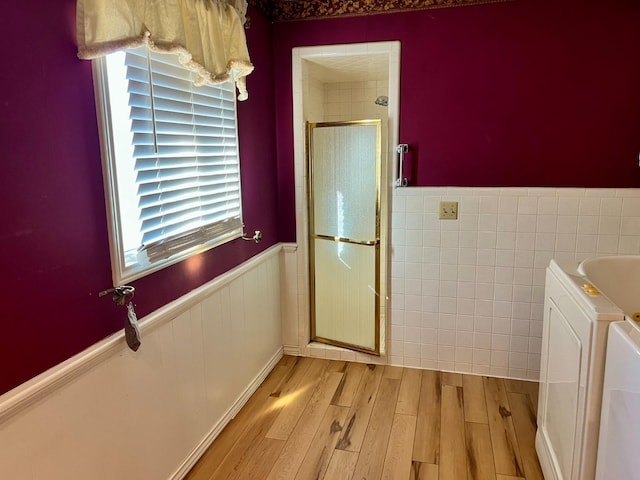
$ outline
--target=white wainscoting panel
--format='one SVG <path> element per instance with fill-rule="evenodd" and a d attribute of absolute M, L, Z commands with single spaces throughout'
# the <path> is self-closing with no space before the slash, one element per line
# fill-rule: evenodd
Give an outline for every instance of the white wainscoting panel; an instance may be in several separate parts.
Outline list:
<path fill-rule="evenodd" d="M 74 480 L 178 479 L 183 477 L 224 427 L 233 417 L 282 356 L 280 265 L 281 246 L 277 245 L 209 283 L 141 319 L 142 345 L 136 353 L 128 350 L 121 331 L 0 397 L 0 478 L 15 480 L 25 479 Z"/>

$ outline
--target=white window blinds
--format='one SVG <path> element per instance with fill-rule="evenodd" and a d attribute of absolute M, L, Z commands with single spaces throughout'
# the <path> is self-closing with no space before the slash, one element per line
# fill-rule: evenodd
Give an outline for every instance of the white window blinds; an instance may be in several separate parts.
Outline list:
<path fill-rule="evenodd" d="M 180 64 L 176 55 L 152 52 L 146 46 L 107 56 L 106 62 L 112 143 L 112 161 L 117 180 L 118 204 L 114 210 L 120 211 L 121 247 L 124 254 L 123 265 L 125 271 L 173 258 L 182 259 L 184 254 L 209 248 L 242 235 L 240 183 L 234 90 L 232 81 L 218 85 L 193 86 L 193 73 Z"/>

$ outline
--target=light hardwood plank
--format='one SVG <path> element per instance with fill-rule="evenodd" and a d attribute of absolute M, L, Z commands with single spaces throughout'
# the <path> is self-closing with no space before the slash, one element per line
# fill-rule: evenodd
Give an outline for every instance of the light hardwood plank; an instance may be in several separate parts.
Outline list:
<path fill-rule="evenodd" d="M 422 373 L 419 369 L 405 368 L 403 372 L 398 399 L 398 402 L 396 406 L 396 413 L 407 415 L 417 415 L 420 396 L 420 390 L 422 379 Z"/>
<path fill-rule="evenodd" d="M 438 472 L 438 465 L 424 463 L 413 461 L 411 467 L 409 479 L 412 480 L 438 480 L 439 473 Z"/>
<path fill-rule="evenodd" d="M 283 404 L 282 410 L 273 424 L 266 436 L 274 439 L 287 440 L 301 416 L 315 390 L 323 378 L 323 373 L 329 365 L 329 361 L 322 359 L 313 359 L 311 365 L 307 371 L 305 377 L 294 391 L 279 397 Z"/>
<path fill-rule="evenodd" d="M 524 381 L 517 379 L 503 379 L 506 393 L 526 393 L 525 390 Z"/>
<path fill-rule="evenodd" d="M 512 411 L 512 417 L 522 457 L 526 480 L 544 480 L 535 450 L 536 416 L 528 394 L 514 393 L 508 393 L 508 398 Z"/>
<path fill-rule="evenodd" d="M 314 480 L 323 478 L 331 459 L 332 453 L 339 438 L 340 432 L 343 430 L 348 412 L 348 407 L 342 407 L 334 405 L 330 405 L 325 414 L 306 454 L 296 476 L 296 480 Z"/>
<path fill-rule="evenodd" d="M 442 384 L 447 385 L 461 387 L 463 386 L 463 378 L 462 374 L 455 373 L 449 372 L 442 372 Z"/>
<path fill-rule="evenodd" d="M 249 479 L 254 479 L 265 478 L 279 457 L 285 444 L 284 440 L 279 440 L 263 437 L 256 445 L 251 455 L 224 478 L 228 480 Z M 212 477 L 216 479 L 221 477 Z"/>
<path fill-rule="evenodd" d="M 391 378 L 400 380 L 402 377 L 404 368 L 395 366 L 386 365 L 384 368 L 383 378 Z"/>
<path fill-rule="evenodd" d="M 216 480 L 235 478 L 236 473 L 241 469 L 243 465 L 247 464 L 255 454 L 261 446 L 262 440 L 280 412 L 281 408 L 278 404 L 278 399 L 270 396 L 265 403 L 264 408 L 259 419 L 243 432 L 233 447 L 219 464 L 211 476 L 205 477 L 199 477 Z M 213 446 L 215 447 L 217 440 Z"/>
<path fill-rule="evenodd" d="M 283 356 L 278 363 L 278 366 L 287 366 L 291 367 L 295 365 L 298 361 L 299 362 L 302 357 L 293 356 L 289 355 L 283 355 Z"/>
<path fill-rule="evenodd" d="M 537 382 L 513 379 L 504 379 L 505 387 L 507 393 L 515 393 L 524 394 L 528 396 L 534 411 L 535 415 L 537 415 L 538 391 L 538 386 L 539 386 Z"/>
<path fill-rule="evenodd" d="M 393 421 L 381 477 L 384 480 L 392 480 L 400 478 L 404 479 L 409 478 L 412 464 L 412 449 L 414 440 L 416 424 L 416 416 L 396 414 Z"/>
<path fill-rule="evenodd" d="M 272 386 L 270 394 L 271 397 L 280 398 L 285 397 L 298 388 L 298 385 L 302 383 L 307 376 L 307 372 L 313 363 L 313 359 L 306 357 L 287 357 L 290 358 L 294 358 L 295 360 L 291 366 L 292 367 L 288 372 L 285 377 L 280 380 L 277 384 Z"/>
<path fill-rule="evenodd" d="M 538 389 L 538 383 L 533 381 L 529 381 L 513 379 L 504 379 L 505 387 L 507 393 L 515 393 L 524 394 L 528 396 L 533 408 L 534 413 L 537 415 Z"/>
<path fill-rule="evenodd" d="M 467 458 L 467 472 L 468 480 L 494 480 L 496 476 L 493 458 L 489 425 L 480 423 L 466 422 L 465 427 Z"/>
<path fill-rule="evenodd" d="M 263 417 L 263 410 L 274 388 L 280 388 L 295 372 L 297 376 L 294 382 L 303 377 L 310 364 L 308 361 L 291 362 L 292 357 L 285 356 L 273 370 L 240 411 L 229 423 L 216 439 L 212 446 L 207 450 L 185 478 L 189 480 L 200 477 L 208 478 L 218 467 L 248 427 L 252 426 Z"/>
<path fill-rule="evenodd" d="M 373 408 L 381 381 L 384 367 L 377 365 L 367 365 L 367 369 L 364 373 L 346 421 L 346 426 L 336 446 L 337 449 L 359 452 L 361 447 Z"/>
<path fill-rule="evenodd" d="M 496 473 L 515 476 L 524 476 L 523 464 L 517 441 L 506 391 L 502 379 L 487 377 L 483 377 L 488 416 L 493 449 Z"/>
<path fill-rule="evenodd" d="M 447 385 L 442 385 L 442 392 L 441 423 L 441 437 L 439 471 L 439 480 L 462 480 L 467 478 L 465 440 L 465 431 L 463 397 L 462 387 Z"/>
<path fill-rule="evenodd" d="M 343 450 L 334 450 L 328 467 L 323 479 L 324 480 L 351 480 L 358 460 L 359 454 L 356 452 L 351 452 Z"/>
<path fill-rule="evenodd" d="M 330 360 L 327 369 L 327 371 L 344 373 L 347 367 L 347 361 Z"/>
<path fill-rule="evenodd" d="M 285 444 L 281 455 L 277 460 L 267 478 L 271 480 L 280 479 L 289 479 L 294 477 L 304 459 L 309 447 L 328 408 L 331 400 L 342 378 L 343 373 L 326 371 L 306 406 L 300 415 L 305 421 L 298 422 Z"/>
<path fill-rule="evenodd" d="M 463 375 L 463 382 L 464 405 L 465 419 L 468 422 L 472 422 L 488 424 L 487 409 L 482 377 L 471 375 Z"/>
<path fill-rule="evenodd" d="M 332 400 L 332 404 L 340 406 L 351 407 L 356 394 L 359 385 L 362 379 L 364 373 L 367 368 L 365 364 L 359 363 L 348 363 L 347 367 L 345 370 L 343 378 Z"/>
<path fill-rule="evenodd" d="M 300 357 L 293 367 L 278 384 L 273 386 L 269 395 L 255 415 L 252 415 L 253 422 L 241 434 L 233 446 L 217 463 L 212 479 L 223 479 L 230 478 L 243 464 L 248 462 L 263 438 L 270 429 L 274 422 L 281 412 L 288 398 L 296 392 L 305 381 L 308 376 L 310 368 L 314 361 L 313 359 Z M 215 451 L 218 447 L 220 437 L 218 437 L 210 449 Z"/>
<path fill-rule="evenodd" d="M 529 397 L 529 399 L 533 408 L 533 412 L 537 418 L 538 407 L 539 387 L 538 382 L 531 382 L 523 382 L 525 383 L 524 387 Z"/>
<path fill-rule="evenodd" d="M 496 480 L 525 480 L 525 478 L 523 477 L 518 477 L 505 475 L 497 474 L 496 476 Z"/>
<path fill-rule="evenodd" d="M 360 453 L 353 477 L 357 479 L 375 479 L 380 478 L 383 466 L 394 416 L 394 412 L 399 390 L 400 380 L 389 378 L 383 378 L 380 384 L 379 391 L 365 436 L 362 445 Z"/>
<path fill-rule="evenodd" d="M 421 463 L 434 464 L 439 464 L 440 447 L 441 393 L 441 377 L 440 372 L 428 370 L 422 371 L 422 378 L 416 431 L 412 459 Z"/>

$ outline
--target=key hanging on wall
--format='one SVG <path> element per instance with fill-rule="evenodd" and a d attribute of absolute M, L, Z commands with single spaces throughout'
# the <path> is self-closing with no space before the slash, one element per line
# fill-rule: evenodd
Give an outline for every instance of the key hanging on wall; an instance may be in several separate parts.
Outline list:
<path fill-rule="evenodd" d="M 137 351 L 141 344 L 141 336 L 137 316 L 134 309 L 134 305 L 132 301 L 127 304 L 127 319 L 124 330 L 125 332 L 125 338 L 128 345 L 131 350 Z"/>
<path fill-rule="evenodd" d="M 134 352 L 138 350 L 141 344 L 141 335 L 137 316 L 134 309 L 134 305 L 132 301 L 135 293 L 135 288 L 132 286 L 124 285 L 105 290 L 99 293 L 99 298 L 113 292 L 112 301 L 119 306 L 127 306 L 127 316 L 124 329 L 126 342 L 130 349 Z"/>

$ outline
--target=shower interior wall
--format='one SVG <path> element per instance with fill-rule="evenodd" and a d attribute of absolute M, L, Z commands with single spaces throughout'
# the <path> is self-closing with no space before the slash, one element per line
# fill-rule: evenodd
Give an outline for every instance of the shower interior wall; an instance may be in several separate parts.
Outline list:
<path fill-rule="evenodd" d="M 384 122 L 386 118 L 386 107 L 377 105 L 373 102 L 379 95 L 388 95 L 388 80 L 372 80 L 326 83 L 321 83 L 314 79 L 310 79 L 309 91 L 311 99 L 309 101 L 309 120 L 330 122 L 369 119 L 380 119 Z M 321 99 L 320 105 L 315 104 Z"/>

